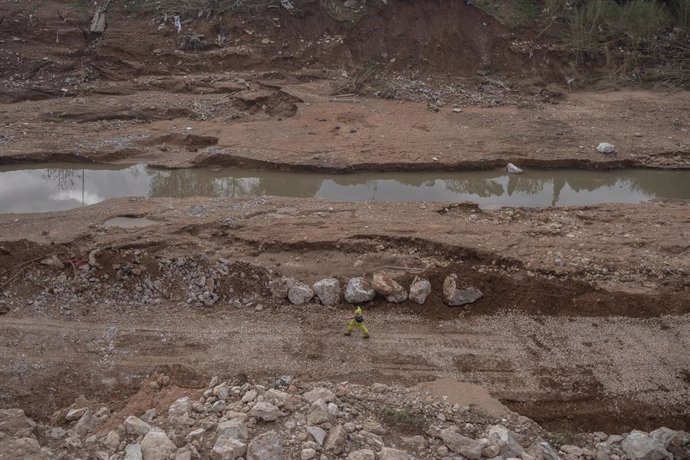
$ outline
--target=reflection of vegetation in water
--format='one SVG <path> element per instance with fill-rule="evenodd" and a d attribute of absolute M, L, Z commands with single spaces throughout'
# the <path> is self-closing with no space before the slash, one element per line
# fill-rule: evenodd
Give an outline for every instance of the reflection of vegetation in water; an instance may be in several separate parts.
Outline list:
<path fill-rule="evenodd" d="M 542 178 L 537 178 L 521 175 L 508 175 L 507 193 L 510 196 L 517 192 L 529 195 L 535 195 L 542 191 L 546 183 L 552 181 Z"/>
<path fill-rule="evenodd" d="M 70 190 L 74 188 L 77 180 L 81 181 L 83 178 L 83 171 L 72 169 L 48 168 L 43 175 L 43 178 L 48 181 L 56 184 L 59 190 L 66 191 Z"/>
<path fill-rule="evenodd" d="M 493 197 L 503 195 L 505 192 L 503 185 L 494 179 L 478 178 L 465 178 L 463 179 L 453 179 L 444 181 L 447 189 L 456 193 L 476 195 L 480 197 Z"/>

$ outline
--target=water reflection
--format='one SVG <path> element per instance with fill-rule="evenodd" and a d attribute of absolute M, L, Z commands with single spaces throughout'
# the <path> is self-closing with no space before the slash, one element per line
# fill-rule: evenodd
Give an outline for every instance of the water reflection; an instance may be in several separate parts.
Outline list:
<path fill-rule="evenodd" d="M 239 169 L 158 170 L 139 165 L 123 168 L 105 166 L 57 164 L 18 168 L 0 168 L 0 212 L 34 212 L 66 209 L 96 203 L 108 198 L 123 196 L 179 197 L 199 196 L 212 197 L 236 197 L 265 195 L 318 198 L 343 201 L 473 201 L 484 207 L 515 206 L 534 206 L 539 207 L 592 204 L 606 202 L 633 203 L 657 198 L 690 199 L 690 171 L 628 170 L 605 172 L 570 170 L 546 171 L 530 171 L 522 175 L 507 175 L 504 171 L 382 173 L 339 175 L 276 172 Z"/>

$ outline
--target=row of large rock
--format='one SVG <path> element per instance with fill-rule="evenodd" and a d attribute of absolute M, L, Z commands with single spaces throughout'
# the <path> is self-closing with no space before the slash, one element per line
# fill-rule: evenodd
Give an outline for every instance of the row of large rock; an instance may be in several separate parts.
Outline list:
<path fill-rule="evenodd" d="M 431 283 L 426 279 L 416 277 L 409 287 L 409 291 L 391 277 L 382 272 L 376 272 L 370 281 L 363 277 L 350 278 L 342 295 L 346 302 L 354 304 L 369 302 L 378 294 L 385 297 L 388 302 L 399 303 L 409 299 L 421 305 L 425 303 L 431 291 Z M 273 297 L 281 299 L 288 298 L 292 304 L 299 305 L 308 303 L 316 296 L 323 305 L 336 305 L 341 302 L 341 291 L 340 280 L 333 278 L 326 278 L 316 282 L 312 286 L 288 277 L 280 277 L 269 282 L 269 288 Z"/>
<path fill-rule="evenodd" d="M 407 289 L 391 277 L 383 272 L 375 272 L 370 280 L 363 277 L 351 278 L 346 285 L 343 295 L 345 301 L 352 304 L 357 304 L 372 301 L 377 294 L 383 296 L 388 302 L 399 303 L 410 300 L 420 305 L 424 304 L 431 293 L 431 285 L 428 279 L 416 277 Z M 301 305 L 308 303 L 316 296 L 323 305 L 338 305 L 341 300 L 341 289 L 339 280 L 334 278 L 326 278 L 314 283 L 311 287 L 307 284 L 288 277 L 280 277 L 269 282 L 269 288 L 273 297 L 283 299 L 288 298 L 292 304 Z M 445 278 L 443 286 L 443 300 L 449 306 L 459 306 L 472 303 L 480 299 L 484 295 L 481 291 L 473 286 L 460 288 L 457 275 L 453 274 Z"/>

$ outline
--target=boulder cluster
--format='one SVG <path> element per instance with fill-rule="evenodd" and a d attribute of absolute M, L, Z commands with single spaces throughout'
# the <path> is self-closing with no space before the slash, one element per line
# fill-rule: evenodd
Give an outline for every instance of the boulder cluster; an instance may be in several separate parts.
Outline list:
<path fill-rule="evenodd" d="M 346 302 L 352 304 L 359 304 L 374 300 L 377 295 L 392 303 L 401 303 L 409 300 L 423 306 L 432 291 L 432 286 L 428 279 L 417 276 L 407 288 L 384 272 L 375 272 L 370 278 L 364 277 L 355 277 L 348 280 L 343 291 L 339 280 L 335 278 L 323 278 L 312 285 L 284 276 L 273 279 L 267 284 L 272 296 L 278 299 L 288 299 L 293 305 L 304 305 L 316 298 L 321 304 L 330 306 L 340 304 L 342 299 Z M 459 306 L 475 302 L 484 295 L 479 289 L 473 287 L 459 288 L 457 274 L 450 274 L 445 280 L 443 287 L 443 300 L 449 306 Z"/>
<path fill-rule="evenodd" d="M 690 433 L 661 428 L 650 433 L 635 431 L 621 435 L 585 434 L 577 437 L 579 445 L 549 442 L 557 438 L 526 417 L 510 413 L 501 418 L 489 416 L 473 406 L 464 406 L 426 397 L 414 389 L 378 384 L 367 386 L 346 383 L 305 385 L 285 375 L 268 384 L 233 383 L 214 377 L 205 390 L 184 390 L 179 398 L 160 411 L 141 407 L 139 413 L 112 413 L 109 408 L 78 404 L 56 413 L 53 426 L 36 424 L 19 409 L 0 410 L 0 458 L 6 459 L 187 460 L 203 459 L 224 460 L 340 459 L 357 460 L 467 459 L 520 460 L 656 460 L 690 458 Z M 157 391 L 165 392 L 166 378 L 148 384 Z"/>

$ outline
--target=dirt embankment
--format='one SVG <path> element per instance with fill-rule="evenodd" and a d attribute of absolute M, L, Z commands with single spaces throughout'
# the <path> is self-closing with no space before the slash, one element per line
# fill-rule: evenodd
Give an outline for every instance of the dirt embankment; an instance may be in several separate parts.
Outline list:
<path fill-rule="evenodd" d="M 510 52 L 510 34 L 496 21 L 462 2 L 397 2 L 370 11 L 354 25 L 335 20 L 317 5 L 307 5 L 302 15 L 292 15 L 282 8 L 265 14 L 185 19 L 181 36 L 157 13 L 124 9 L 126 2 L 113 4 L 106 32 L 100 37 L 81 32 L 88 25 L 89 11 L 74 8 L 73 4 L 51 1 L 31 13 L 19 4 L 3 6 L 3 88 L 0 97 L 0 162 L 65 160 L 69 161 L 142 162 L 168 167 L 236 164 L 298 170 L 354 171 L 359 170 L 492 168 L 510 161 L 529 167 L 611 168 L 636 166 L 685 167 L 689 164 L 688 92 L 666 93 L 635 91 L 569 94 L 546 87 L 542 69 L 556 62 L 539 55 L 526 60 Z M 187 34 L 212 38 L 225 33 L 231 42 L 195 50 L 179 49 Z M 378 86 L 363 91 L 368 96 L 333 97 L 359 85 L 368 72 L 387 75 Z M 361 69 L 373 55 L 385 57 L 386 69 L 373 67 L 362 76 Z M 616 144 L 616 155 L 604 155 L 593 150 L 601 141 Z M 250 62 L 242 63 L 228 56 L 244 55 Z M 478 75 L 474 72 L 479 68 L 494 69 Z"/>

